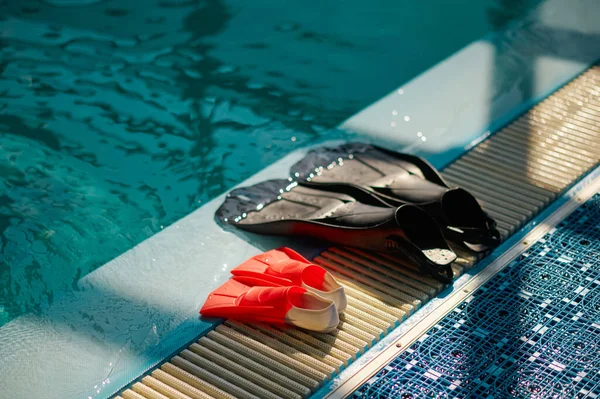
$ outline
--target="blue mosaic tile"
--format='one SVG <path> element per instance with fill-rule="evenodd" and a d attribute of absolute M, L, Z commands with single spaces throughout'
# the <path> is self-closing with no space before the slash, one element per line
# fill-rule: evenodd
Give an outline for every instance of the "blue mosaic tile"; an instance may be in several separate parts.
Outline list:
<path fill-rule="evenodd" d="M 429 398 L 527 398 L 537 399 L 572 398 L 600 398 L 600 193 L 581 206 L 561 223 L 457 307 L 387 366 L 353 393 L 352 398 L 395 398 L 406 399 Z"/>

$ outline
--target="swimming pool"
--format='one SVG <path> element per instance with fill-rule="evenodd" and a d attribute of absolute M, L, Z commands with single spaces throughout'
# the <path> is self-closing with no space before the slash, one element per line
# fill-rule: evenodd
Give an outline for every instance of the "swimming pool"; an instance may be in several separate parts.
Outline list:
<path fill-rule="evenodd" d="M 352 114 L 474 40 L 509 23 L 514 16 L 526 13 L 537 1 L 436 1 L 425 4 L 413 2 L 379 1 L 375 4 L 355 1 L 325 1 L 309 6 L 301 2 L 281 1 L 141 1 L 48 0 L 40 1 L 0 2 L 0 326 L 20 315 L 43 311 L 61 291 L 78 290 L 80 278 L 296 148 L 330 139 L 351 137 L 352 133 L 331 129 Z"/>
<path fill-rule="evenodd" d="M 596 0 L 546 0 L 529 13 L 527 3 L 506 1 L 490 4 L 461 19 L 460 9 L 439 8 L 441 15 L 431 15 L 431 8 L 409 12 L 410 6 L 389 17 L 390 10 L 337 3 L 335 17 L 312 17 L 286 3 L 286 10 L 227 3 L 232 16 L 221 30 L 183 21 L 195 10 L 210 24 L 221 19 L 220 13 L 205 14 L 207 3 L 178 3 L 179 18 L 166 24 L 167 35 L 151 37 L 140 34 L 131 42 L 121 41 L 141 25 L 169 17 L 174 2 L 148 3 L 144 11 L 124 11 L 131 4 L 90 1 L 57 0 L 27 7 L 3 4 L 2 21 L 1 47 L 13 54 L 1 68 L 3 97 L 2 112 L 23 118 L 21 137 L 50 147 L 24 170 L 21 187 L 39 183 L 41 194 L 52 193 L 46 213 L 74 203 L 71 210 L 54 217 L 66 226 L 49 233 L 50 241 L 63 231 L 89 229 L 89 235 L 76 241 L 76 234 L 64 234 L 54 250 L 72 251 L 70 259 L 60 259 L 50 251 L 30 251 L 28 242 L 47 236 L 10 230 L 10 261 L 26 260 L 12 267 L 20 278 L 14 292 L 25 297 L 39 288 L 43 298 L 0 328 L 0 390 L 13 393 L 13 397 L 67 397 L 106 398 L 176 352 L 181 347 L 215 325 L 198 317 L 198 311 L 209 291 L 228 279 L 230 268 L 256 253 L 285 243 L 235 234 L 214 223 L 213 214 L 224 196 L 199 204 L 200 208 L 155 234 L 140 229 L 151 224 L 140 214 L 160 215 L 148 204 L 142 183 L 154 182 L 160 210 L 192 207 L 187 203 L 165 196 L 167 184 L 195 195 L 198 190 L 209 198 L 204 183 L 226 177 L 234 182 L 254 162 L 256 169 L 298 146 L 346 135 L 342 132 L 313 131 L 309 138 L 296 113 L 286 117 L 282 109 L 292 104 L 316 110 L 317 115 L 325 115 L 355 98 L 367 97 L 369 87 L 389 94 L 343 123 L 360 137 L 392 148 L 418 151 L 440 168 L 463 153 L 483 132 L 492 131 L 588 68 L 599 56 Z M 400 87 L 382 87 L 399 76 L 411 76 L 403 69 L 424 51 L 399 40 L 417 43 L 414 32 L 422 32 L 433 41 L 471 29 L 466 21 L 484 20 L 496 12 L 504 16 L 497 25 L 485 22 L 481 34 L 497 27 L 499 32 L 480 38 Z M 364 47 L 349 49 L 338 63 L 348 66 L 345 73 L 328 74 L 322 65 L 331 65 L 341 49 L 310 40 L 308 49 L 296 49 L 297 27 L 270 27 L 280 41 L 267 34 L 269 14 L 292 15 L 301 23 L 323 33 L 337 32 L 375 49 L 368 54 Z M 255 28 L 268 46 L 262 64 L 286 73 L 279 83 L 267 83 L 293 93 L 291 102 L 265 101 L 269 96 L 250 97 L 243 85 L 264 75 L 247 66 L 258 65 L 260 44 L 250 56 L 235 49 L 254 37 L 250 34 Z M 177 45 L 195 38 L 202 54 L 195 58 L 197 72 L 204 65 L 228 66 L 202 76 L 206 88 L 186 86 L 193 78 L 172 78 L 171 73 L 184 74 Z M 299 148 L 253 175 L 244 185 L 281 176 L 305 151 Z M 14 70 L 52 66 L 55 60 L 58 72 L 45 70 L 41 75 L 61 91 L 57 95 L 44 86 L 40 89 Z M 59 23 L 70 26 L 69 37 L 83 40 L 62 39 L 55 48 L 37 43 L 53 37 Z M 72 160 L 72 167 L 45 180 L 34 175 L 38 163 L 43 173 L 63 163 L 63 159 Z M 46 221 L 28 201 L 20 201 L 23 219 Z M 289 78 L 301 75 L 323 85 L 300 91 Z M 92 271 L 107 254 L 115 242 L 127 251 Z M 209 97 L 208 116 L 194 117 L 192 106 Z M 210 150 L 194 153 L 204 131 L 211 132 Z M 390 17 L 399 46 L 379 29 Z M 288 130 L 254 122 L 256 116 L 270 116 Z M 147 144 L 155 142 L 155 134 L 170 138 L 164 150 Z M 171 136 L 187 138 L 179 147 L 188 152 L 172 152 Z M 132 231 L 152 236 L 133 248 Z M 290 53 L 314 58 L 313 65 L 290 60 Z M 66 11 L 44 7 L 45 23 L 36 7 L 69 5 Z M 175 61 L 158 65 L 163 47 Z M 43 267 L 26 267 L 32 254 L 42 261 Z M 191 164 L 190 158 L 203 165 L 196 171 L 177 167 Z M 23 190 L 11 200 L 24 198 L 44 202 Z M 69 85 L 60 86 L 65 79 L 62 69 L 74 72 Z M 12 152 L 11 156 L 34 152 L 27 145 Z M 101 218 L 111 221 L 112 230 L 97 227 Z M 391 126 L 395 110 L 400 110 L 398 127 Z M 52 115 L 37 112 L 35 107 L 53 108 Z M 59 140 L 49 140 L 43 133 L 49 128 Z M 208 172 L 214 169 L 223 172 L 214 180 Z M 309 246 L 304 254 L 310 258 L 317 249 Z M 223 98 L 227 106 L 224 111 L 216 105 Z M 432 45 L 427 50 L 439 55 L 440 49 Z M 160 122 L 167 132 L 152 130 Z M 267 140 L 278 145 L 267 152 Z M 235 74 L 249 79 L 240 85 Z M 511 23 L 512 12 L 523 17 Z M 420 130 L 428 137 L 426 142 L 417 136 Z M 221 166 L 222 151 L 230 155 Z M 193 98 L 194 89 L 206 97 Z M 25 82 L 20 93 L 14 84 Z M 231 77 L 212 81 L 223 73 Z M 315 119 L 301 122 L 311 127 Z M 175 128 L 185 126 L 185 136 Z M 193 36 L 200 28 L 204 37 Z M 299 241 L 287 243 L 298 249 Z M 101 25 L 105 20 L 122 22 Z M 373 17 L 374 23 L 359 25 Z M 15 132 L 1 136 L 16 138 Z"/>

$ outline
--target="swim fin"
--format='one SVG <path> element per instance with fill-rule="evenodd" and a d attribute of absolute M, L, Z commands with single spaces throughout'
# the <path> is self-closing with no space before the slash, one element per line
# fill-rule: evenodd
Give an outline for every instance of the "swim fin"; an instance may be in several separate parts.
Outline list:
<path fill-rule="evenodd" d="M 270 286 L 290 286 L 295 285 L 300 286 L 324 298 L 331 300 L 335 303 L 339 314 L 346 309 L 347 303 L 344 288 L 337 282 L 333 276 L 320 266 L 313 264 L 296 252 L 289 248 L 283 247 L 254 256 L 235 268 L 231 272 L 236 280 L 249 285 Z"/>
<path fill-rule="evenodd" d="M 405 204 L 414 204 L 424 209 L 443 227 L 445 235 L 453 241 L 463 244 L 475 252 L 481 252 L 499 245 L 500 237 L 495 221 L 484 212 L 473 195 L 461 188 L 451 188 L 436 169 L 424 159 L 413 155 L 398 153 L 374 146 L 360 143 L 349 143 L 335 147 L 326 147 L 313 150 L 291 168 L 291 174 L 302 185 L 319 189 L 347 194 L 366 204 L 395 207 Z"/>
<path fill-rule="evenodd" d="M 225 318 L 251 322 L 264 322 L 278 324 L 288 324 L 313 331 L 324 332 L 331 332 L 336 328 L 339 322 L 338 312 L 333 301 L 323 298 L 299 286 L 279 287 L 264 287 L 258 286 L 252 287 L 235 280 L 231 279 L 210 294 L 200 311 L 203 317 L 212 317 Z"/>
<path fill-rule="evenodd" d="M 262 234 L 295 236 L 302 235 L 345 245 L 383 252 L 390 252 L 401 259 L 419 266 L 422 272 L 432 276 L 445 283 L 451 282 L 453 277 L 451 264 L 456 258 L 456 254 L 450 249 L 434 219 L 417 206 L 405 204 L 396 208 L 369 205 L 361 203 L 349 195 L 300 186 L 295 182 L 284 180 L 270 180 L 253 186 L 236 189 L 231 192 L 216 213 L 216 217 L 241 229 Z"/>

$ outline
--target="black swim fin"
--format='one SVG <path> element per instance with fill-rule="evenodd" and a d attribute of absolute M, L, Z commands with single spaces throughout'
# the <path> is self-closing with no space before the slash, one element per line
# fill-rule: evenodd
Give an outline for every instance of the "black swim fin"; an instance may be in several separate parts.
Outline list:
<path fill-rule="evenodd" d="M 357 247 L 377 251 L 393 253 L 419 266 L 424 273 L 432 276 L 445 283 L 451 283 L 453 276 L 451 264 L 456 258 L 456 254 L 451 250 L 435 220 L 419 207 L 406 204 L 396 207 L 375 206 L 361 203 L 349 195 L 319 190 L 302 186 L 287 180 L 272 180 L 252 186 L 236 189 L 231 192 L 216 213 L 217 219 L 232 224 L 241 229 L 257 233 L 270 235 L 307 236 L 343 245 Z"/>
<path fill-rule="evenodd" d="M 291 168 L 292 178 L 297 179 L 301 185 L 318 189 L 348 194 L 360 201 L 369 205 L 396 207 L 406 204 L 417 205 L 433 216 L 443 229 L 446 236 L 453 241 L 462 243 L 475 252 L 481 252 L 499 245 L 500 237 L 495 221 L 484 212 L 473 195 L 461 188 L 451 188 L 435 168 L 425 160 L 413 155 L 398 153 L 374 146 L 360 143 L 349 143 L 336 147 L 314 149 Z"/>

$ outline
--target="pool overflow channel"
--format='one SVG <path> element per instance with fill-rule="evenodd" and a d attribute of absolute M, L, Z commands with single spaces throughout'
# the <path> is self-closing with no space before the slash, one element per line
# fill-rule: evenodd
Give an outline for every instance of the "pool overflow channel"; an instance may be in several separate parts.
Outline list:
<path fill-rule="evenodd" d="M 265 398 L 301 399 L 309 396 L 445 288 L 434 279 L 419 275 L 417 268 L 401 265 L 390 256 L 351 248 L 331 247 L 312 260 L 333 274 L 346 289 L 348 306 L 337 329 L 328 334 L 303 331 L 296 328 L 226 321 L 202 336 L 188 347 L 122 390 L 114 399 Z M 598 164 L 600 160 L 600 66 L 594 66 L 473 148 L 441 172 L 452 185 L 464 187 L 476 196 L 485 210 L 496 220 L 503 239 L 514 233 Z M 452 266 L 457 278 L 479 260 L 470 253 L 457 251 L 459 258 Z"/>

